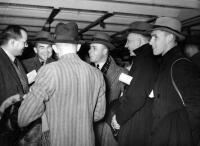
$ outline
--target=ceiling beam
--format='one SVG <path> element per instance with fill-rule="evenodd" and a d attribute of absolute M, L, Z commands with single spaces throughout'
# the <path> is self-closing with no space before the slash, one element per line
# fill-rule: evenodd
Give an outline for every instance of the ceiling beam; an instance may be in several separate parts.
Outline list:
<path fill-rule="evenodd" d="M 105 14 L 99 18 L 95 21 L 90 24 L 79 32 L 79 35 L 83 35 L 82 34 L 90 29 L 95 26 L 101 23 L 106 19 L 114 15 L 112 14 L 114 13 L 107 13 Z"/>
<path fill-rule="evenodd" d="M 43 27 L 42 30 L 45 30 L 50 32 L 51 26 L 50 26 L 52 22 L 53 22 L 55 17 L 60 11 L 61 10 L 57 8 L 53 8 L 51 12 L 51 13 L 46 21 L 46 22 Z"/>

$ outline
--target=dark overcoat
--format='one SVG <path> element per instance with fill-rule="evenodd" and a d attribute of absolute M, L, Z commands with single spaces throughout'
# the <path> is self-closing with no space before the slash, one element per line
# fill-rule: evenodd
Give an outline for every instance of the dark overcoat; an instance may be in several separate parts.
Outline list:
<path fill-rule="evenodd" d="M 184 57 L 181 52 L 180 48 L 174 47 L 163 56 L 162 62 L 157 80 L 155 86 L 154 91 L 156 97 L 154 102 L 153 111 L 154 119 L 152 131 L 152 146 L 192 146 L 193 144 L 198 142 L 199 136 L 200 114 L 200 77 L 194 64 L 190 61 L 185 59 L 181 59 L 175 63 L 172 68 L 173 62 L 178 59 Z M 174 80 L 181 94 L 186 105 L 186 107 L 183 106 L 183 103 L 180 97 L 176 91 L 172 83 L 171 73 Z"/>
<path fill-rule="evenodd" d="M 42 64 L 39 60 L 38 56 L 37 55 L 34 57 L 30 58 L 23 60 L 22 59 L 22 64 L 25 69 L 25 70 L 27 73 L 33 70 L 34 70 L 38 71 L 42 65 Z M 50 57 L 49 59 L 48 57 L 46 64 L 50 63 L 56 60 Z"/>
<path fill-rule="evenodd" d="M 120 124 L 119 143 L 120 146 L 134 146 L 132 145 L 143 146 L 148 145 L 148 136 L 150 132 L 152 120 L 152 111 L 151 113 L 152 99 L 148 97 L 153 88 L 158 69 L 158 65 L 156 59 L 153 55 L 151 46 L 148 44 L 146 44 L 134 51 L 136 55 L 135 59 L 133 60 L 133 64 L 130 71 L 130 74 L 133 78 L 130 85 L 126 89 L 122 98 L 121 103 L 116 112 L 116 118 L 118 123 Z"/>

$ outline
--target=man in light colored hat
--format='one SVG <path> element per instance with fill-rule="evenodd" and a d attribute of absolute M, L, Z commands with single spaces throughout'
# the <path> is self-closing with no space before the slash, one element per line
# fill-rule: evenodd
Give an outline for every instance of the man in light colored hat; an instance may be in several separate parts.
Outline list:
<path fill-rule="evenodd" d="M 53 48 L 59 57 L 58 61 L 46 65 L 39 70 L 35 83 L 32 86 L 29 93 L 24 96 L 24 99 L 20 107 L 18 115 L 18 120 L 19 126 L 23 127 L 27 125 L 32 121 L 40 117 L 45 113 L 47 117 L 48 126 L 50 131 L 50 145 L 55 146 L 95 146 L 95 140 L 93 128 L 93 122 L 99 120 L 104 117 L 106 107 L 105 92 L 105 84 L 103 76 L 99 70 L 80 59 L 77 54 L 80 47 L 78 37 L 78 28 L 77 24 L 73 22 L 66 23 L 68 24 L 61 23 L 57 24 L 55 31 L 55 45 Z"/>
<path fill-rule="evenodd" d="M 106 82 L 106 89 L 107 107 L 106 115 L 108 112 L 108 110 L 110 103 L 119 98 L 124 89 L 124 85 L 126 85 L 119 81 L 119 77 L 121 73 L 127 73 L 127 70 L 117 65 L 114 60 L 110 54 L 110 51 L 114 49 L 115 48 L 111 42 L 111 39 L 109 35 L 105 33 L 101 32 L 97 32 L 93 37 L 93 39 L 90 43 L 90 48 L 89 53 L 90 61 L 95 64 L 96 67 L 100 69 L 103 74 Z M 105 118 L 100 121 L 101 122 L 95 123 L 97 145 L 104 146 L 117 146 L 117 143 L 113 136 L 110 126 L 105 122 L 105 120 L 107 116 L 105 116 Z"/>
<path fill-rule="evenodd" d="M 151 132 L 152 114 L 151 109 L 152 111 L 153 93 L 152 89 L 155 83 L 156 76 L 158 71 L 158 66 L 156 58 L 153 54 L 151 46 L 149 45 L 150 35 L 149 31 L 152 27 L 152 25 L 146 22 L 141 21 L 137 21 L 130 24 L 128 31 L 127 41 L 125 46 L 129 51 L 131 56 L 133 56 L 132 66 L 129 73 L 130 77 L 132 78 L 130 83 L 127 87 L 122 97 L 122 101 L 116 109 L 115 114 L 112 119 L 112 124 L 114 129 L 120 129 L 119 136 L 119 146 L 132 146 L 134 145 L 139 146 L 149 146 L 148 138 Z"/>
<path fill-rule="evenodd" d="M 154 101 L 153 112 L 154 118 L 151 137 L 152 141 L 152 146 L 162 146 L 167 145 L 172 146 L 196 146 L 200 138 L 200 81 L 199 74 L 194 65 L 194 64 L 183 56 L 181 49 L 178 44 L 178 41 L 182 41 L 184 39 L 184 35 L 181 32 L 181 22 L 175 18 L 165 17 L 159 17 L 156 21 L 151 33 L 151 39 L 150 43 L 152 46 L 154 55 L 161 55 L 162 59 L 160 67 L 160 71 L 158 75 L 154 89 L 155 100 Z"/>
<path fill-rule="evenodd" d="M 45 31 L 41 31 L 39 32 L 38 32 L 33 41 L 34 43 L 34 48 L 33 48 L 36 55 L 35 56 L 35 57 L 23 60 L 22 62 L 25 68 L 27 73 L 29 73 L 31 71 L 36 70 L 36 72 L 38 71 L 41 66 L 54 61 L 56 60 L 52 58 L 52 46 L 54 42 L 52 35 L 49 32 Z"/>

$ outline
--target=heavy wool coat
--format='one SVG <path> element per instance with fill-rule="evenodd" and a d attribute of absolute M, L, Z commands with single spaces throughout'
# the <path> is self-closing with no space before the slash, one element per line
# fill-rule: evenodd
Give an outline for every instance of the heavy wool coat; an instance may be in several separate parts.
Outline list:
<path fill-rule="evenodd" d="M 102 73 L 97 69 L 84 62 L 79 58 L 77 54 L 71 53 L 72 54 L 67 54 L 61 57 L 58 61 L 48 64 L 40 69 L 36 78 L 35 82 L 31 88 L 29 93 L 23 98 L 25 98 L 19 110 L 18 122 L 20 126 L 25 126 L 29 123 L 35 119 L 39 117 L 45 112 L 47 116 L 48 121 L 50 130 L 50 141 L 52 146 L 94 146 L 95 142 L 94 134 L 93 129 L 93 121 L 97 121 L 104 117 L 106 105 L 105 94 L 105 84 Z"/>
<path fill-rule="evenodd" d="M 110 62 L 109 65 L 108 66 L 106 65 L 103 66 L 102 70 L 104 70 L 104 67 L 107 66 L 107 68 L 106 72 L 103 72 L 105 81 L 106 81 L 106 91 L 107 107 L 107 111 L 105 112 L 110 112 L 108 111 L 109 107 L 109 104 L 113 101 L 119 99 L 121 94 L 124 90 L 124 88 L 125 84 L 119 81 L 119 77 L 121 74 L 122 73 L 128 74 L 128 71 L 125 69 L 117 65 L 114 60 L 110 55 L 109 57 L 110 61 L 108 59 L 107 62 L 105 64 L 109 63 L 108 62 L 108 61 Z M 114 137 L 110 127 L 105 121 L 106 116 L 105 118 L 96 124 L 97 128 L 97 136 L 98 144 L 96 145 L 105 146 L 117 146 L 118 144 Z"/>
<path fill-rule="evenodd" d="M 139 48 L 134 51 L 136 55 L 133 61 L 132 68 L 131 66 L 130 74 L 133 78 L 130 84 L 126 89 L 124 93 L 120 104 L 116 111 L 116 119 L 120 126 L 119 141 L 119 146 L 131 146 L 135 145 L 140 146 L 148 146 L 148 139 L 150 131 L 151 131 L 152 115 L 151 109 L 152 105 L 152 99 L 149 98 L 149 95 L 152 90 L 154 86 L 158 70 L 158 66 L 156 58 L 153 55 L 151 46 L 149 44 L 145 44 Z"/>
<path fill-rule="evenodd" d="M 40 61 L 39 60 L 38 56 L 37 55 L 34 57 L 30 58 L 23 60 L 22 59 L 22 64 L 24 68 L 27 73 L 33 70 L 34 70 L 38 71 L 42 65 Z M 46 64 L 50 63 L 54 61 L 56 61 L 52 58 L 48 58 Z"/>
<path fill-rule="evenodd" d="M 180 47 L 174 47 L 163 56 L 162 62 L 154 90 L 155 92 L 155 99 L 153 108 L 153 112 L 154 118 L 152 132 L 152 146 L 192 146 L 193 144 L 197 144 L 200 137 L 199 133 L 200 129 L 200 76 L 195 66 L 192 62 L 185 59 L 178 60 L 172 67 L 173 62 L 178 59 L 184 57 L 181 52 Z M 182 95 L 184 101 L 186 105 L 184 108 L 182 101 L 180 97 L 176 91 L 172 83 L 171 72 L 172 68 L 172 75 L 177 87 Z"/>

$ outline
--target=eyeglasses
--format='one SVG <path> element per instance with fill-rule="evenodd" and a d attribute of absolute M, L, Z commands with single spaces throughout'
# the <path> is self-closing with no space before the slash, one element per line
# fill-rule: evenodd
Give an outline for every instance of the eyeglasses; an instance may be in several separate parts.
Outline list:
<path fill-rule="evenodd" d="M 28 47 L 28 44 L 26 40 L 24 43 L 24 47 Z"/>
<path fill-rule="evenodd" d="M 29 46 L 28 45 L 27 41 L 20 41 L 24 43 L 24 46 L 25 48 Z"/>

